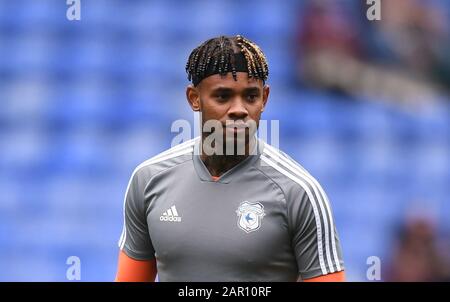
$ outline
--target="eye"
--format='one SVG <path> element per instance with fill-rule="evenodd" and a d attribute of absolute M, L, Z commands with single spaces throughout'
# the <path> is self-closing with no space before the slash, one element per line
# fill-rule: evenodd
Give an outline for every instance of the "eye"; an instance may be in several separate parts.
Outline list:
<path fill-rule="evenodd" d="M 225 93 L 221 93 L 216 95 L 216 99 L 221 102 L 227 101 L 230 97 L 230 95 Z"/>
<path fill-rule="evenodd" d="M 247 100 L 251 101 L 252 102 L 256 101 L 259 95 L 257 94 L 250 94 L 247 96 Z"/>

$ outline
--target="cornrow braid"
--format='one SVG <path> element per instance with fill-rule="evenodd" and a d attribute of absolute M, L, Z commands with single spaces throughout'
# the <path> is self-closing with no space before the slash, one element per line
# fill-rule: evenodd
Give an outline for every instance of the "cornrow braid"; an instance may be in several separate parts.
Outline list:
<path fill-rule="evenodd" d="M 250 58 L 251 63 L 255 73 L 256 73 L 260 76 L 264 76 L 264 73 L 268 72 L 268 68 L 266 59 L 263 53 L 259 47 L 256 44 L 245 38 L 241 37 L 241 39 L 243 46 L 241 47 L 245 48 L 248 53 L 252 53 L 253 54 Z M 259 62 L 255 62 L 255 60 L 257 61 Z"/>
<path fill-rule="evenodd" d="M 203 79 L 211 75 L 216 74 L 225 75 L 229 72 L 231 72 L 234 80 L 237 80 L 237 72 L 242 71 L 247 72 L 249 77 L 259 79 L 265 82 L 269 73 L 267 59 L 259 47 L 255 43 L 240 35 L 232 37 L 222 36 L 210 39 L 204 42 L 193 50 L 189 56 L 185 69 L 188 75 L 188 80 L 193 82 L 195 86 Z"/>

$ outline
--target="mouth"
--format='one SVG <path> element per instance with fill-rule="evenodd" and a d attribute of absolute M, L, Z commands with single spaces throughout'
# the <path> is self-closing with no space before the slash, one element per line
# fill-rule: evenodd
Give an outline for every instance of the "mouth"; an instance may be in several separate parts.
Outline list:
<path fill-rule="evenodd" d="M 244 133 L 246 131 L 245 128 L 233 128 L 227 127 L 226 130 L 226 132 L 236 134 L 240 133 Z"/>
<path fill-rule="evenodd" d="M 237 122 L 233 123 L 227 123 L 223 126 L 228 129 L 228 128 L 235 129 L 242 129 L 249 128 L 249 125 L 247 123 L 243 122 Z"/>
<path fill-rule="evenodd" d="M 227 132 L 235 133 L 241 133 L 246 131 L 247 128 L 248 130 L 248 125 L 244 123 L 238 123 L 234 124 L 229 124 L 225 126 L 225 128 Z"/>

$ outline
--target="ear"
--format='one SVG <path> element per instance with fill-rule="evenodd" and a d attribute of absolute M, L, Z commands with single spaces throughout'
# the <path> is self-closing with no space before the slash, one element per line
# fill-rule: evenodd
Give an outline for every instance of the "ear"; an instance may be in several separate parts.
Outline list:
<path fill-rule="evenodd" d="M 263 90 L 263 104 L 261 110 L 262 113 L 265 109 L 265 107 L 267 103 L 270 91 L 270 89 L 269 85 L 264 85 Z"/>
<path fill-rule="evenodd" d="M 201 111 L 200 93 L 199 92 L 197 87 L 195 87 L 191 84 L 187 86 L 186 91 L 186 97 L 193 111 Z"/>

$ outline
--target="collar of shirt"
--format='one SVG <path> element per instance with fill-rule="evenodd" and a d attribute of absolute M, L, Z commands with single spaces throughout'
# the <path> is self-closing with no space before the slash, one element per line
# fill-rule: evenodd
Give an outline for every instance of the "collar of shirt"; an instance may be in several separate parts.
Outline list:
<path fill-rule="evenodd" d="M 256 138 L 256 143 L 251 153 L 255 155 L 250 155 L 241 162 L 235 166 L 219 177 L 211 175 L 209 171 L 201 159 L 200 155 L 201 139 L 197 140 L 195 143 L 193 155 L 193 164 L 199 178 L 203 181 L 208 182 L 225 183 L 230 183 L 234 176 L 241 171 L 255 163 L 259 158 L 262 153 L 264 146 L 264 142 Z"/>

